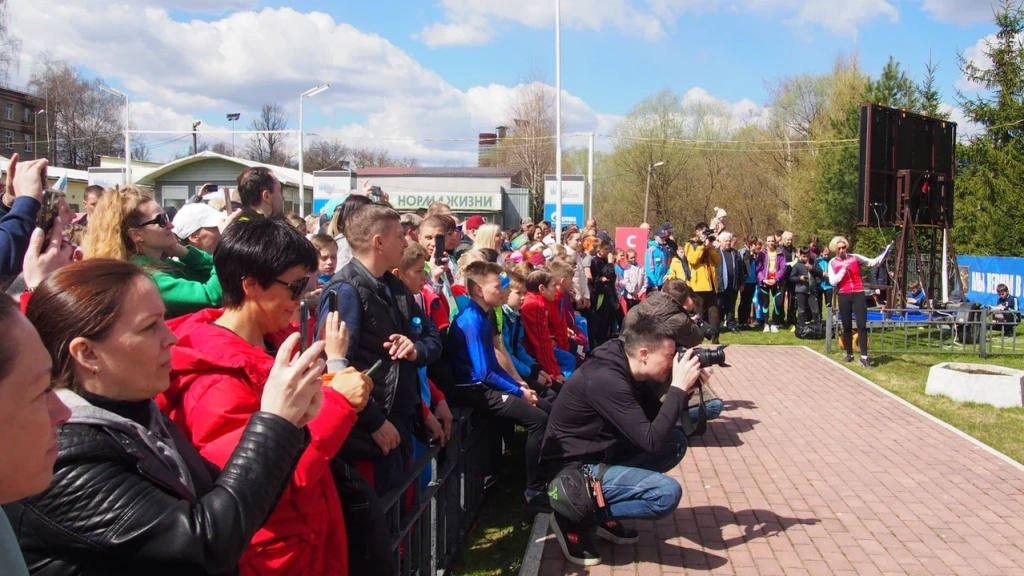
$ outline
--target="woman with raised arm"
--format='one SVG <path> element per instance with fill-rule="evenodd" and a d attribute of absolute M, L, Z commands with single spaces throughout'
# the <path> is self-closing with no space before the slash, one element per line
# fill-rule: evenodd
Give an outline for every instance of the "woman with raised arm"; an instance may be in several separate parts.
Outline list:
<path fill-rule="evenodd" d="M 843 329 L 843 337 L 847 354 L 846 362 L 853 362 L 853 349 L 852 336 L 853 318 L 855 314 L 858 336 L 858 344 L 860 351 L 860 362 L 863 367 L 870 368 L 868 357 L 866 320 L 867 312 L 866 298 L 861 273 L 861 266 L 874 267 L 885 261 L 892 245 L 887 246 L 880 255 L 872 259 L 848 252 L 849 242 L 845 237 L 837 236 L 830 241 L 829 248 L 836 256 L 828 263 L 828 281 L 838 293 L 839 314 Z"/>
<path fill-rule="evenodd" d="M 48 575 L 169 574 L 220 574 L 237 572 L 237 566 L 252 537 L 274 510 L 310 437 L 305 426 L 319 411 L 322 396 L 320 344 L 294 359 L 298 339 L 292 338 L 282 347 L 269 373 L 260 407 L 245 419 L 237 445 L 221 469 L 204 460 L 170 420 L 161 414 L 153 398 L 170 386 L 171 348 L 178 341 L 164 322 L 164 305 L 157 287 L 138 266 L 119 260 L 97 259 L 68 265 L 45 279 L 33 292 L 25 311 L 53 361 L 53 384 L 61 401 L 71 409 L 70 418 L 58 431 L 52 482 L 41 494 L 3 505 L 31 573 Z M 20 359 L 38 369 L 43 359 L 26 357 Z M 12 465 L 27 471 L 31 461 Z"/>

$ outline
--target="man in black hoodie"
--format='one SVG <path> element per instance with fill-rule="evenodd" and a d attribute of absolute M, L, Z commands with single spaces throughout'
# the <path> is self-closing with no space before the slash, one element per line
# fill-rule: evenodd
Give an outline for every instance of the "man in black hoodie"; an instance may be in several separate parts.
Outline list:
<path fill-rule="evenodd" d="M 608 342 L 594 351 L 594 359 L 586 363 L 569 379 L 550 415 L 541 454 L 541 475 L 550 479 L 571 463 L 581 463 L 593 477 L 600 478 L 605 506 L 598 510 L 594 526 L 573 524 L 557 513 L 553 514 L 553 529 L 568 561 L 582 565 L 593 565 L 601 561 L 589 532 L 594 527 L 598 536 L 617 544 L 636 543 L 638 533 L 617 523 L 623 519 L 661 519 L 676 510 L 683 491 L 676 480 L 663 474 L 679 464 L 687 448 L 685 436 L 675 425 L 687 408 L 687 393 L 699 380 L 710 377 L 690 351 L 681 356 L 676 354 L 676 341 L 683 315 L 665 315 L 660 308 L 645 301 L 630 311 L 620 338 Z M 662 404 L 655 395 L 649 382 L 672 382 Z"/>

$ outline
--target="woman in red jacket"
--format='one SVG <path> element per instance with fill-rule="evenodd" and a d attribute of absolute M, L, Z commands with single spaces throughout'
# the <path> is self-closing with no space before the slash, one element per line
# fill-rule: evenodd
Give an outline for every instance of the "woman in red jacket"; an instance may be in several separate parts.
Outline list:
<path fill-rule="evenodd" d="M 280 220 L 264 218 L 235 223 L 227 229 L 213 258 L 224 289 L 225 310 L 206 310 L 175 320 L 170 326 L 180 340 L 172 351 L 172 384 L 160 398 L 161 407 L 181 428 L 206 459 L 223 466 L 239 439 L 244 423 L 258 407 L 267 375 L 273 364 L 272 352 L 288 329 L 312 274 L 317 270 L 317 252 L 299 231 Z M 308 425 L 311 439 L 280 502 L 263 528 L 256 534 L 240 565 L 242 575 L 348 575 L 347 541 L 341 505 L 329 464 L 355 423 L 357 410 L 347 397 L 334 388 L 345 380 L 336 378 L 324 388 L 322 411 Z M 335 353 L 329 353 L 329 371 L 337 371 Z"/>

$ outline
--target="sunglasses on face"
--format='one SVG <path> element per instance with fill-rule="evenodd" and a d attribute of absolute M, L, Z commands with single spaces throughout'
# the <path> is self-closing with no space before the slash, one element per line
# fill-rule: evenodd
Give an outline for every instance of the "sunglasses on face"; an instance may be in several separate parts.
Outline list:
<path fill-rule="evenodd" d="M 299 301 L 307 286 L 310 278 L 307 276 L 294 283 L 288 283 L 278 279 L 274 279 L 274 282 L 286 287 L 290 290 L 292 301 Z"/>
<path fill-rule="evenodd" d="M 166 228 L 170 221 L 166 213 L 162 213 L 150 220 L 139 224 L 138 226 L 139 228 L 147 226 L 152 224 L 156 224 L 162 228 Z"/>

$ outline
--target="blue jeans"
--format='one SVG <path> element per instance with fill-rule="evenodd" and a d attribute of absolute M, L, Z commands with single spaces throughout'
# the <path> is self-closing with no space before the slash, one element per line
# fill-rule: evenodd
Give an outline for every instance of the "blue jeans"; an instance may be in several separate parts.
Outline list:
<path fill-rule="evenodd" d="M 719 416 L 723 410 L 723 400 L 715 398 L 705 401 L 704 403 L 707 414 L 707 420 L 714 420 Z M 697 422 L 699 415 L 699 406 L 695 406 L 688 409 L 690 420 L 695 423 Z"/>
<path fill-rule="evenodd" d="M 656 520 L 669 516 L 678 506 L 682 495 L 682 488 L 676 480 L 662 474 L 674 468 L 682 460 L 687 448 L 686 436 L 679 430 L 674 430 L 664 448 L 656 454 L 641 453 L 613 465 L 605 464 L 591 464 L 592 473 L 596 476 L 603 470 L 602 489 L 606 506 L 598 515 L 597 521 L 631 519 Z"/>
<path fill-rule="evenodd" d="M 576 358 L 573 353 L 557 348 L 554 349 L 556 359 L 564 377 L 569 378 L 576 368 Z"/>

